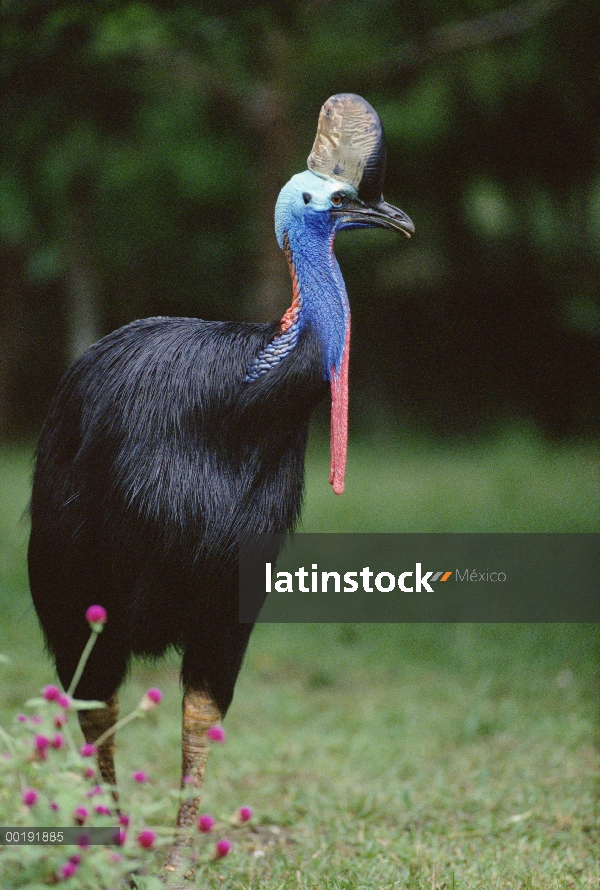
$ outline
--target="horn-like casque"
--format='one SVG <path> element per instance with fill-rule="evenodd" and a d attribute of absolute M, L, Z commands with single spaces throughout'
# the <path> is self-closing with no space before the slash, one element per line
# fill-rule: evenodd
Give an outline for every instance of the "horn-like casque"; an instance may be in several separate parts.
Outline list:
<path fill-rule="evenodd" d="M 316 138 L 308 159 L 308 168 L 317 175 L 325 175 L 354 186 L 361 200 L 367 202 L 380 199 L 382 195 L 386 158 L 386 144 L 382 124 L 376 111 L 360 96 L 348 92 L 331 96 L 324 104 L 320 113 Z"/>

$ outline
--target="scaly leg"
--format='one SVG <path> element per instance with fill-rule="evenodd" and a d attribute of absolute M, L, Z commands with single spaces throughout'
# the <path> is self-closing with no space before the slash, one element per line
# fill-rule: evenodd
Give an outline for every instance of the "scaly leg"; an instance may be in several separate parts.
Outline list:
<path fill-rule="evenodd" d="M 87 742 L 92 744 L 107 730 L 117 722 L 119 709 L 118 694 L 116 691 L 106 702 L 106 707 L 92 710 L 78 711 L 78 717 L 80 726 Z M 98 747 L 97 760 L 99 769 L 104 782 L 113 786 L 113 797 L 117 802 L 116 777 L 114 762 L 114 734 Z"/>
<path fill-rule="evenodd" d="M 206 735 L 207 730 L 219 722 L 221 718 L 220 712 L 211 696 L 203 690 L 188 688 L 183 699 L 182 740 L 182 770 L 181 789 L 190 791 L 191 796 L 180 803 L 176 824 L 177 832 L 174 843 L 168 853 L 164 868 L 171 873 L 178 871 L 190 848 L 193 836 L 192 831 L 197 819 L 200 799 L 199 794 L 203 781 L 210 745 Z"/>

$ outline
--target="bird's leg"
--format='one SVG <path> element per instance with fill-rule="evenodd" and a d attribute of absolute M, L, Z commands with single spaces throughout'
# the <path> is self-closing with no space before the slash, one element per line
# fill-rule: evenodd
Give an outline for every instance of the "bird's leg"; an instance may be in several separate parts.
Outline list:
<path fill-rule="evenodd" d="M 192 837 L 191 830 L 197 818 L 200 798 L 199 794 L 203 780 L 210 747 L 206 734 L 209 729 L 220 721 L 221 714 L 213 699 L 206 691 L 188 687 L 183 699 L 182 740 L 182 770 L 181 789 L 189 792 L 190 796 L 181 801 L 176 822 L 176 836 L 165 863 L 165 870 L 171 873 L 178 870 L 189 852 Z"/>
<path fill-rule="evenodd" d="M 98 738 L 117 722 L 119 709 L 118 694 L 116 691 L 106 702 L 106 708 L 78 711 L 78 717 L 80 726 L 87 742 L 94 744 Z M 98 747 L 97 756 L 98 765 L 103 781 L 113 787 L 113 797 L 116 803 L 118 798 L 116 787 L 116 776 L 114 762 L 114 733 Z"/>

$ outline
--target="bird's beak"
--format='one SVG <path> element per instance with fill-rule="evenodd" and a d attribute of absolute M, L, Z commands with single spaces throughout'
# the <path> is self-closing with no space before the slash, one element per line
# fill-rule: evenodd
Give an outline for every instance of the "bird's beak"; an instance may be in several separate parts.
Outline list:
<path fill-rule="evenodd" d="M 401 210 L 387 203 L 382 198 L 378 201 L 366 203 L 358 201 L 348 201 L 341 207 L 330 211 L 338 220 L 337 229 L 361 227 L 380 227 L 399 232 L 410 238 L 415 231 L 414 225 L 410 218 Z"/>

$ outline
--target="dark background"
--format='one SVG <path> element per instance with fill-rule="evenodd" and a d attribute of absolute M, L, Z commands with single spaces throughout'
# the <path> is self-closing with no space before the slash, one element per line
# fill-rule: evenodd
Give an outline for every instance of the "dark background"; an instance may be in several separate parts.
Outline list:
<path fill-rule="evenodd" d="M 235 3 L 97 2 L 8 2 L 1 5 L 0 312 L 0 438 L 16 438 L 37 432 L 64 367 L 97 337 L 135 318 L 157 314 L 260 320 L 280 317 L 288 304 L 292 288 L 273 231 L 273 206 L 288 176 L 305 168 L 321 104 L 333 92 L 361 93 L 380 112 L 388 138 L 387 198 L 411 215 L 418 232 L 410 243 L 382 231 L 340 235 L 336 248 L 346 279 L 353 314 L 352 381 L 355 430 L 376 416 L 389 415 L 435 435 L 461 435 L 526 419 L 552 438 L 597 433 L 599 416 L 600 121 L 599 9 L 597 0 L 516 3 L 367 0 Z"/>

